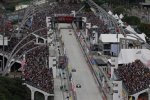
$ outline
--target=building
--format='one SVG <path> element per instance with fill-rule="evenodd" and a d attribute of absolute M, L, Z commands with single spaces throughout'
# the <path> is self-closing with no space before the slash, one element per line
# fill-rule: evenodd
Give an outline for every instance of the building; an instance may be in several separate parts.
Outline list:
<path fill-rule="evenodd" d="M 137 40 L 133 34 L 127 34 L 129 35 L 125 37 L 121 34 L 101 34 L 99 38 L 99 40 L 100 46 L 101 46 L 103 51 L 102 51 L 104 55 L 108 55 L 117 56 L 120 50 L 120 39 L 124 38 L 125 39 Z M 145 41 L 146 41 L 145 38 L 145 34 L 136 34 Z"/>

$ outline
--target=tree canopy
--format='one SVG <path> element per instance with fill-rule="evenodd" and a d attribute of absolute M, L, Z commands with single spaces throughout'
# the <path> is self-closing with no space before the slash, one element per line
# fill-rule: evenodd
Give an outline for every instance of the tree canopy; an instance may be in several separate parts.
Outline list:
<path fill-rule="evenodd" d="M 150 24 L 142 23 L 138 26 L 138 29 L 142 32 L 146 34 L 146 36 L 150 38 Z"/>
<path fill-rule="evenodd" d="M 140 25 L 141 22 L 139 18 L 135 16 L 126 16 L 123 18 L 124 19 L 122 20 L 130 25 Z"/>
<path fill-rule="evenodd" d="M 115 13 L 113 14 L 119 14 L 117 15 L 123 14 L 127 13 L 126 12 L 125 8 L 122 6 L 116 6 L 118 7 L 114 8 L 113 12 Z"/>
<path fill-rule="evenodd" d="M 30 91 L 26 86 L 22 85 L 23 81 L 21 79 L 17 78 L 0 77 L 0 100 L 30 100 Z"/>

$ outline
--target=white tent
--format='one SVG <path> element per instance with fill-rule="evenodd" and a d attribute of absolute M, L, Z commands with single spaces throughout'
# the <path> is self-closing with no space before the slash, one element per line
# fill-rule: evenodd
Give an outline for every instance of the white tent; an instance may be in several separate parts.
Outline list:
<path fill-rule="evenodd" d="M 138 34 L 129 24 L 126 28 L 126 30 L 130 31 L 130 32 Z"/>
<path fill-rule="evenodd" d="M 121 26 L 123 26 L 121 27 L 125 26 L 122 22 L 120 25 Z"/>
<path fill-rule="evenodd" d="M 115 17 L 115 15 L 111 15 L 113 16 L 114 19 Z"/>
<path fill-rule="evenodd" d="M 116 13 L 114 17 L 115 19 L 119 19 L 118 15 Z"/>
<path fill-rule="evenodd" d="M 124 23 L 124 21 L 123 23 L 121 19 L 120 18 L 118 22 L 121 26 L 125 26 Z"/>
<path fill-rule="evenodd" d="M 119 17 L 121 19 L 124 17 L 123 14 L 120 14 Z"/>
<path fill-rule="evenodd" d="M 150 62 L 150 50 L 146 49 L 121 49 L 121 50 L 118 57 L 118 64 L 125 64 L 133 62 L 137 59 L 141 60 L 145 65 L 148 65 Z"/>
<path fill-rule="evenodd" d="M 112 15 L 114 14 L 110 11 L 109 10 L 108 14 Z"/>
<path fill-rule="evenodd" d="M 118 23 L 122 24 L 123 23 L 121 19 L 119 19 Z"/>

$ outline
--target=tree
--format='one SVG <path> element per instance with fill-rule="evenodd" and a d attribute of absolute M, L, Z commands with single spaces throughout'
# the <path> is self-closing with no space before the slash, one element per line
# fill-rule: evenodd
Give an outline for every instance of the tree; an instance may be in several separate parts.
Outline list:
<path fill-rule="evenodd" d="M 0 77 L 0 100 L 30 100 L 30 91 L 27 87 L 22 85 L 23 81 L 21 79 L 17 78 Z"/>
<path fill-rule="evenodd" d="M 150 38 L 150 24 L 142 23 L 138 26 L 138 29 L 142 32 L 146 34 L 146 36 Z"/>
<path fill-rule="evenodd" d="M 96 4 L 101 5 L 107 2 L 105 1 L 107 0 L 93 0 Z"/>
<path fill-rule="evenodd" d="M 126 16 L 123 18 L 124 19 L 122 20 L 130 25 L 140 25 L 141 22 L 139 18 L 135 16 Z"/>
<path fill-rule="evenodd" d="M 126 12 L 125 8 L 123 6 L 119 6 L 117 7 L 113 10 L 114 14 L 119 14 L 117 15 L 123 14 L 127 13 Z"/>

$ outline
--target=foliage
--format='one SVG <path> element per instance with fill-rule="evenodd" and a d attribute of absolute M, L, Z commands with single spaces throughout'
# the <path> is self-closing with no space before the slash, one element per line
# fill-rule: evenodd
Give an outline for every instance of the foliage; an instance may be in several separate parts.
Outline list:
<path fill-rule="evenodd" d="M 117 15 L 123 14 L 127 13 L 126 12 L 124 7 L 122 6 L 116 6 L 118 7 L 114 8 L 113 12 L 115 13 L 113 14 L 119 14 Z"/>
<path fill-rule="evenodd" d="M 105 3 L 107 1 L 105 0 L 93 0 L 96 4 L 101 5 Z"/>
<path fill-rule="evenodd" d="M 138 29 L 142 32 L 146 34 L 146 36 L 150 38 L 150 24 L 142 23 L 138 26 Z"/>
<path fill-rule="evenodd" d="M 7 6 L 9 7 L 5 7 L 8 13 L 9 12 L 14 12 L 15 10 L 15 6 Z"/>
<path fill-rule="evenodd" d="M 124 19 L 122 20 L 130 25 L 140 25 L 141 22 L 139 18 L 135 16 L 126 16 L 123 18 Z"/>
<path fill-rule="evenodd" d="M 30 90 L 28 90 L 28 88 L 22 85 L 23 81 L 21 79 L 15 78 L 1 77 L 0 78 L 0 100 L 30 100 Z"/>

